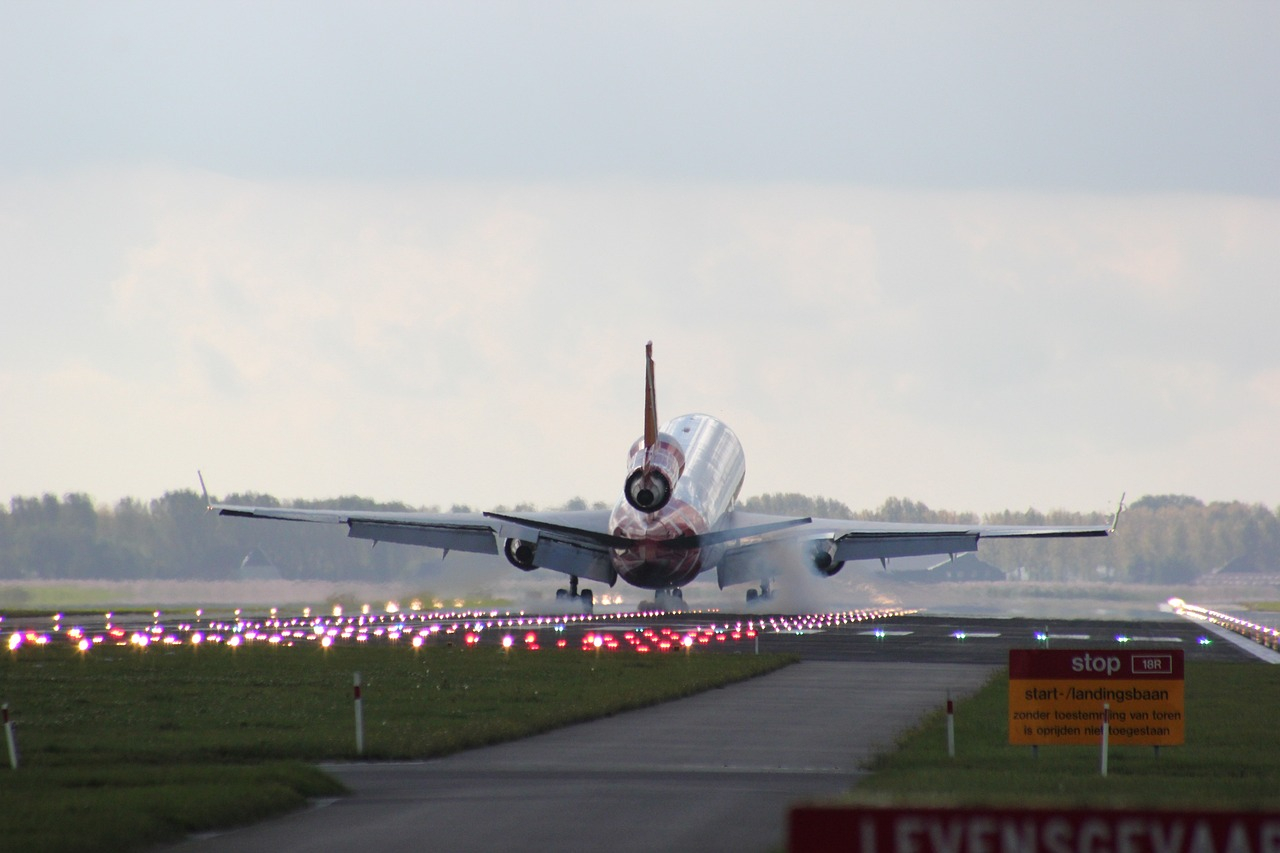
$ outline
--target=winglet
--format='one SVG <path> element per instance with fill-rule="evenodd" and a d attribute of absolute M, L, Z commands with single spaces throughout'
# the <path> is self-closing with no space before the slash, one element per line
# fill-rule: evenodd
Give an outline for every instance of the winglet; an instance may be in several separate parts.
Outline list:
<path fill-rule="evenodd" d="M 658 429 L 654 372 L 654 365 L 652 355 L 652 340 L 646 343 L 646 370 L 645 403 L 644 445 L 646 450 L 652 448 L 657 442 Z"/>
<path fill-rule="evenodd" d="M 1117 508 L 1113 516 L 1109 532 L 1114 534 L 1118 525 L 1118 520 L 1122 512 L 1126 509 L 1125 504 L 1125 499 L 1126 493 L 1122 493 L 1122 495 L 1117 506 Z"/>
<path fill-rule="evenodd" d="M 202 473 L 199 469 L 197 473 L 203 495 L 206 505 L 206 510 L 208 511 L 212 510 L 212 503 L 209 497 L 209 495 L 203 479 Z"/>

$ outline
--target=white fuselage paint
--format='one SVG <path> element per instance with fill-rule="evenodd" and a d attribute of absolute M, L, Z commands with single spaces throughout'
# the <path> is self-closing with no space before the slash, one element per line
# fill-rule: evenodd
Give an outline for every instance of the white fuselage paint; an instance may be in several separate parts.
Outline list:
<path fill-rule="evenodd" d="M 733 508 L 745 476 L 745 457 L 739 440 L 730 428 L 719 420 L 705 414 L 688 414 L 668 421 L 659 432 L 677 441 L 684 453 L 684 468 L 676 483 L 670 501 L 657 512 L 645 513 L 634 508 L 624 499 L 619 500 L 610 518 L 610 530 L 613 534 L 640 541 L 636 546 L 615 550 L 612 556 L 614 567 L 620 576 L 630 584 L 647 589 L 678 588 L 690 582 L 702 571 L 715 566 L 724 546 L 689 548 L 670 547 L 666 543 L 675 538 L 704 534 L 718 529 L 727 512 Z"/>

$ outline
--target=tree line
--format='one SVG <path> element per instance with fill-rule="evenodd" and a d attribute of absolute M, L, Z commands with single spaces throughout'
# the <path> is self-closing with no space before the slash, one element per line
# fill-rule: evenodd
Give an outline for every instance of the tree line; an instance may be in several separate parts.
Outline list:
<path fill-rule="evenodd" d="M 345 526 L 231 519 L 208 515 L 202 495 L 183 489 L 145 503 L 129 497 L 112 506 L 98 506 L 85 494 L 13 498 L 7 508 L 0 506 L 0 580 L 47 579 L 124 580 L 165 579 L 233 580 L 243 578 L 242 562 L 255 551 L 284 579 L 395 581 L 419 578 L 438 564 L 438 551 L 347 539 Z M 1253 571 L 1280 572 L 1280 517 L 1266 506 L 1236 502 L 1205 503 L 1186 495 L 1143 496 L 1122 515 L 1118 535 L 1104 539 L 996 540 L 982 543 L 979 556 L 1000 568 L 1037 580 L 1105 580 L 1160 583 L 1185 582 L 1234 561 Z M 1103 513 L 1009 511 L 985 515 L 934 509 L 905 498 L 890 498 L 874 511 L 854 512 L 841 501 L 795 494 L 766 494 L 743 501 L 744 510 L 796 516 L 911 522 L 1017 524 L 1101 524 L 1111 520 Z M 293 502 L 297 507 L 439 512 L 438 507 L 417 508 L 353 496 L 329 500 Z M 264 494 L 231 494 L 223 502 L 280 507 L 278 499 Z M 587 509 L 588 503 L 577 497 L 558 509 Z M 534 507 L 523 503 L 507 511 L 530 511 Z M 448 511 L 467 512 L 469 507 L 453 506 Z M 591 508 L 607 508 L 598 501 Z"/>

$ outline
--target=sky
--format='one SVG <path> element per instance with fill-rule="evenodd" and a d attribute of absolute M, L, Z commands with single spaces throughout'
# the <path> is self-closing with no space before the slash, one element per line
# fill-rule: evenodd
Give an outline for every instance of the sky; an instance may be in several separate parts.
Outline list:
<path fill-rule="evenodd" d="M 744 495 L 801 491 L 869 510 L 894 495 L 957 511 L 1108 510 L 1121 495 L 1175 493 L 1280 506 L 1280 5 L 1269 2 L 645 2 L 641 3 L 7 2 L 0 10 L 0 497 L 86 492 L 102 503 L 195 487 L 199 467 L 215 495 L 256 490 L 287 499 L 354 495 L 442 508 L 616 500 L 642 419 L 644 342 L 654 341 L 660 418 L 702 410 L 737 431 L 748 455 Z"/>

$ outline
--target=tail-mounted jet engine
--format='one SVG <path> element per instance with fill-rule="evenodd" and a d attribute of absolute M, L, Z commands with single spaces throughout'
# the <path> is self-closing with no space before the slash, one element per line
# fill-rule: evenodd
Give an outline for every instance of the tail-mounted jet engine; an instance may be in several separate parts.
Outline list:
<path fill-rule="evenodd" d="M 629 471 L 624 488 L 624 496 L 629 505 L 640 512 L 649 514 L 658 512 L 668 503 L 684 467 L 684 457 L 680 446 L 671 436 L 659 433 L 655 443 L 649 448 L 644 447 L 643 437 L 633 445 L 629 458 Z"/>
<path fill-rule="evenodd" d="M 831 577 L 838 573 L 844 566 L 844 561 L 835 561 L 836 546 L 834 542 L 828 540 L 813 543 L 810 552 L 810 560 L 813 567 L 819 574 L 825 577 Z"/>
<path fill-rule="evenodd" d="M 504 555 L 511 564 L 524 571 L 530 571 L 538 567 L 534 563 L 536 552 L 535 543 L 531 543 L 515 538 L 509 538 L 505 540 Z"/>

